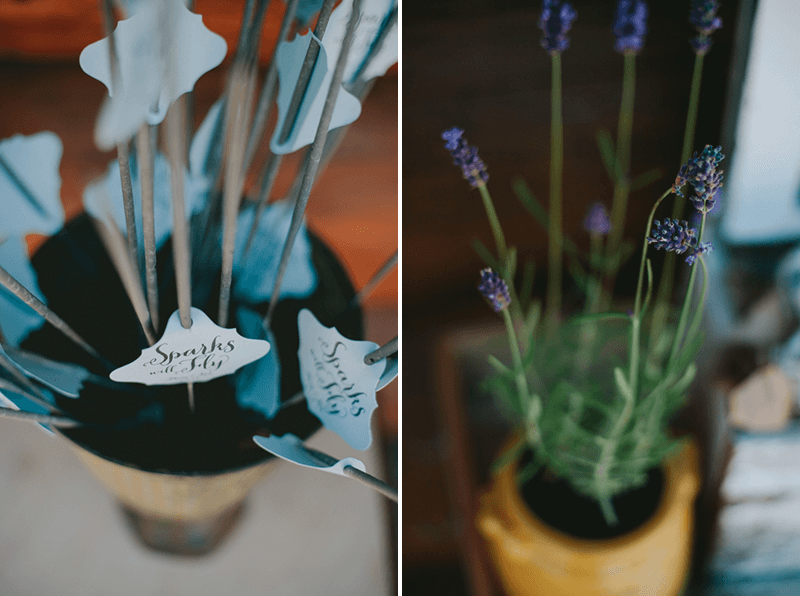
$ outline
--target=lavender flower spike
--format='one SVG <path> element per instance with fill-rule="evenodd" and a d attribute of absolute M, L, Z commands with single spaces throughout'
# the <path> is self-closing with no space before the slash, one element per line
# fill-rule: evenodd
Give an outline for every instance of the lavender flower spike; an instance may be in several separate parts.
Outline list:
<path fill-rule="evenodd" d="M 689 41 L 697 55 L 705 55 L 709 50 L 711 46 L 711 41 L 710 34 L 722 27 L 722 19 L 716 15 L 719 8 L 719 4 L 718 0 L 692 0 L 689 17 L 689 21 L 698 30 L 698 36 Z"/>
<path fill-rule="evenodd" d="M 442 133 L 442 139 L 446 141 L 445 147 L 451 154 L 454 164 L 462 168 L 463 176 L 470 184 L 474 188 L 485 185 L 489 177 L 484 163 L 479 157 L 477 153 L 477 148 L 469 146 L 466 141 L 462 136 L 464 132 L 462 129 L 455 127 Z"/>
<path fill-rule="evenodd" d="M 702 213 L 709 213 L 714 207 L 718 190 L 722 187 L 722 170 L 717 171 L 717 166 L 724 158 L 720 147 L 715 148 L 708 144 L 698 157 L 697 151 L 680 169 L 673 186 L 673 192 L 683 197 L 681 188 L 688 183 L 693 187 L 696 196 L 691 199 L 696 209 Z"/>
<path fill-rule="evenodd" d="M 562 52 L 569 47 L 569 40 L 566 34 L 570 30 L 572 23 L 578 15 L 570 3 L 559 0 L 543 0 L 543 7 L 538 27 L 544 32 L 541 42 L 542 47 L 551 55 Z"/>
<path fill-rule="evenodd" d="M 697 243 L 697 230 L 689 227 L 688 222 L 684 221 L 680 222 L 666 218 L 663 224 L 658 220 L 654 220 L 651 232 L 652 236 L 646 239 L 649 244 L 653 244 L 656 249 L 661 249 L 678 254 L 682 254 L 688 250 L 694 250 Z"/>
<path fill-rule="evenodd" d="M 712 246 L 710 242 L 703 242 L 686 258 L 686 262 L 693 265 L 699 255 L 706 254 L 712 251 Z"/>
<path fill-rule="evenodd" d="M 611 229 L 611 225 L 609 215 L 605 207 L 602 203 L 594 203 L 590 209 L 584 221 L 584 228 L 592 234 L 607 235 Z"/>
<path fill-rule="evenodd" d="M 618 53 L 637 53 L 642 49 L 647 29 L 648 6 L 644 0 L 619 0 L 616 8 L 612 30 L 616 38 L 615 48 Z"/>
<path fill-rule="evenodd" d="M 507 285 L 500 277 L 497 273 L 493 272 L 491 268 L 486 268 L 481 271 L 481 283 L 477 289 L 490 301 L 495 312 L 500 312 L 507 309 L 510 304 L 510 298 Z"/>

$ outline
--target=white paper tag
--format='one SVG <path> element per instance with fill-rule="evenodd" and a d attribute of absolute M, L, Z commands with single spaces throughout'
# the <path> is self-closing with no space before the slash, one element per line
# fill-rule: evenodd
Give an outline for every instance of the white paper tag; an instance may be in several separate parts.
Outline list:
<path fill-rule="evenodd" d="M 330 473 L 344 476 L 344 468 L 350 466 L 363 472 L 367 472 L 365 466 L 360 460 L 353 458 L 345 458 L 330 466 L 321 463 L 308 452 L 304 447 L 301 440 L 296 436 L 291 434 L 287 434 L 280 437 L 272 436 L 268 437 L 254 436 L 253 440 L 262 448 L 275 456 L 298 465 Z"/>
<path fill-rule="evenodd" d="M 240 368 L 266 355 L 270 348 L 268 341 L 245 339 L 234 329 L 227 329 L 217 326 L 199 309 L 191 308 L 192 325 L 188 330 L 182 327 L 178 310 L 171 315 L 162 338 L 152 346 L 142 351 L 142 355 L 133 362 L 115 370 L 110 375 L 111 379 L 118 382 L 142 383 L 148 385 L 168 385 L 207 381 L 233 373 Z"/>
<path fill-rule="evenodd" d="M 131 137 L 145 121 L 156 125 L 163 120 L 169 107 L 178 97 L 192 90 L 196 82 L 201 76 L 221 63 L 227 53 L 227 45 L 223 38 L 204 26 L 201 16 L 190 11 L 181 0 L 163 0 L 156 2 L 142 3 L 133 16 L 118 23 L 114 33 L 119 69 L 118 89 L 113 89 L 113 98 L 102 107 L 94 139 L 99 147 L 106 150 Z M 86 47 L 80 55 L 80 67 L 89 75 L 103 83 L 112 95 L 112 82 L 107 37 Z M 168 24 L 170 33 L 163 34 Z"/>
<path fill-rule="evenodd" d="M 395 5 L 395 0 L 364 0 L 361 5 L 361 11 L 351 47 L 347 59 L 343 80 L 350 81 L 369 54 L 375 41 L 386 22 L 387 17 Z M 323 39 L 330 63 L 335 64 L 340 54 L 354 0 L 343 0 L 332 14 Z M 380 47 L 370 58 L 370 62 L 362 74 L 366 80 L 382 75 L 397 61 L 398 51 L 397 20 Z"/>
<path fill-rule="evenodd" d="M 45 320 L 10 292 L 2 291 L 0 295 L 0 325 L 7 345 L 18 346 L 29 334 L 43 325 Z M 28 255 L 28 248 L 23 236 L 9 238 L 0 247 L 0 265 L 10 273 L 19 283 L 30 291 L 46 304 L 46 299 L 39 287 L 36 273 L 31 264 Z"/>
<path fill-rule="evenodd" d="M 60 197 L 61 181 L 59 170 L 63 149 L 61 139 L 53 132 L 42 132 L 30 136 L 16 135 L 0 142 L 0 156 L 4 164 L 0 167 L 0 196 L 3 202 L 3 216 L 0 220 L 0 238 L 23 237 L 31 232 L 51 236 L 63 227 L 65 217 Z"/>
<path fill-rule="evenodd" d="M 276 348 L 272 346 L 266 356 L 240 369 L 234 377 L 237 403 L 244 408 L 250 408 L 260 412 L 268 419 L 274 418 L 280 408 L 280 391 L 281 369 L 278 353 Z M 271 331 L 265 331 L 262 322 L 262 317 L 257 313 L 244 308 L 239 308 L 236 313 L 237 327 L 248 336 L 255 338 L 262 337 L 272 345 L 276 344 Z"/>
<path fill-rule="evenodd" d="M 368 366 L 364 362 L 364 357 L 379 347 L 375 342 L 350 340 L 341 335 L 336 329 L 323 326 L 308 309 L 302 309 L 298 315 L 299 343 L 298 353 L 302 383 L 309 410 L 318 417 L 324 426 L 337 434 L 352 447 L 359 450 L 366 450 L 372 443 L 371 418 L 377 404 L 375 396 L 378 383 L 386 368 L 386 359 Z"/>
<path fill-rule="evenodd" d="M 5 355 L 20 368 L 21 372 L 27 377 L 37 381 L 52 390 L 66 397 L 79 398 L 85 382 L 91 377 L 89 371 L 82 367 L 71 363 L 53 361 L 28 352 L 9 348 Z"/>
<path fill-rule="evenodd" d="M 277 99 L 278 111 L 278 121 L 269 147 L 276 154 L 287 154 L 311 144 L 315 137 L 332 78 L 334 66 L 327 55 L 324 40 L 320 46 L 320 51 L 294 125 L 290 135 L 285 143 L 280 144 L 279 140 L 302 65 L 314 33 L 310 32 L 303 36 L 298 36 L 291 42 L 283 42 L 278 46 L 277 55 L 280 87 Z M 357 119 L 361 111 L 360 101 L 351 94 L 340 87 L 333 112 L 329 130 L 349 124 Z"/>

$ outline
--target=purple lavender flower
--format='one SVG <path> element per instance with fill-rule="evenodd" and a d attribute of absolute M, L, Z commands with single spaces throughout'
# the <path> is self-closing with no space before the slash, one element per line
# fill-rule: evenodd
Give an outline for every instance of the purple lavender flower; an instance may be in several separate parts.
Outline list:
<path fill-rule="evenodd" d="M 462 136 L 464 132 L 462 129 L 455 127 L 442 133 L 442 139 L 446 141 L 445 147 L 451 154 L 453 158 L 454 164 L 462 168 L 463 176 L 470 184 L 473 188 L 484 185 L 488 180 L 488 174 L 484 163 L 479 157 L 477 153 L 477 148 L 469 146 L 466 141 Z"/>
<path fill-rule="evenodd" d="M 651 232 L 652 236 L 646 239 L 649 244 L 653 244 L 656 249 L 661 249 L 678 254 L 682 254 L 688 250 L 694 250 L 697 243 L 696 229 L 689 227 L 688 222 L 684 221 L 680 222 L 666 218 L 663 224 L 659 221 L 655 219 Z"/>
<path fill-rule="evenodd" d="M 619 0 L 616 9 L 614 19 L 613 32 L 616 37 L 615 50 L 621 53 L 637 53 L 642 49 L 647 29 L 648 6 L 644 0 Z"/>
<path fill-rule="evenodd" d="M 593 234 L 605 235 L 609 233 L 611 229 L 611 225 L 608 212 L 602 203 L 594 203 L 590 209 L 584 221 L 584 226 L 587 231 Z"/>
<path fill-rule="evenodd" d="M 717 194 L 722 185 L 723 170 L 717 170 L 718 165 L 724 158 L 720 147 L 714 148 L 710 145 L 706 145 L 699 157 L 697 152 L 681 167 L 672 189 L 678 196 L 684 196 L 681 189 L 687 183 L 693 186 L 696 196 L 691 198 L 696 209 L 702 213 L 707 213 L 714 209 Z"/>
<path fill-rule="evenodd" d="M 507 285 L 500 277 L 497 273 L 493 272 L 491 268 L 486 268 L 481 271 L 481 283 L 477 289 L 490 301 L 495 312 L 500 312 L 508 308 L 510 302 L 510 298 Z"/>
<path fill-rule="evenodd" d="M 685 261 L 691 265 L 693 265 L 696 260 L 698 256 L 711 252 L 713 248 L 710 242 L 703 242 L 688 255 Z"/>
<path fill-rule="evenodd" d="M 559 0 L 544 0 L 539 24 L 539 28 L 544 32 L 541 42 L 542 47 L 551 55 L 562 52 L 569 47 L 569 40 L 566 34 L 570 30 L 572 23 L 578 15 L 570 3 Z"/>
<path fill-rule="evenodd" d="M 705 55 L 709 50 L 711 46 L 711 40 L 710 35 L 722 26 L 721 18 L 716 15 L 719 8 L 719 2 L 716 0 L 692 0 L 689 17 L 689 21 L 698 30 L 698 36 L 689 41 L 697 55 Z"/>

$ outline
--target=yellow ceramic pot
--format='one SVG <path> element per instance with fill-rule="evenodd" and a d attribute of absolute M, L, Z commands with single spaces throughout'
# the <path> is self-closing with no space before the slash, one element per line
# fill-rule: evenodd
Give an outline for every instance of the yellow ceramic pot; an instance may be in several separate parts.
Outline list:
<path fill-rule="evenodd" d="M 482 496 L 477 517 L 477 526 L 487 543 L 492 560 L 507 594 L 511 596 L 646 596 L 676 596 L 682 593 L 688 575 L 693 529 L 693 505 L 699 486 L 699 458 L 696 446 L 690 442 L 664 462 L 664 492 L 654 515 L 640 527 L 620 537 L 604 540 L 583 540 L 566 535 L 547 525 L 530 510 L 523 500 L 515 480 L 516 465 L 510 463 L 495 475 L 489 491 Z"/>

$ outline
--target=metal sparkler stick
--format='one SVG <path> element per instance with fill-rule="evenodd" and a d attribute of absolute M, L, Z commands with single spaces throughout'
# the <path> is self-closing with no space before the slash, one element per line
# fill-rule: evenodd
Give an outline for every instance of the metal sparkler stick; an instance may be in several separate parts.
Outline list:
<path fill-rule="evenodd" d="M 361 0 L 354 0 L 344 39 L 339 57 L 333 74 L 331 83 L 311 150 L 308 166 L 304 174 L 299 196 L 295 206 L 288 236 L 283 251 L 267 314 L 264 320 L 264 327 L 269 328 L 274 310 L 278 300 L 280 287 L 287 268 L 292 247 L 300 228 L 312 186 L 317 173 L 336 101 L 342 81 L 347 58 L 353 39 L 360 12 Z"/>

